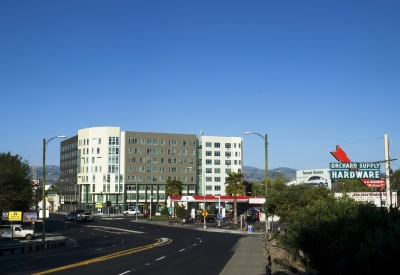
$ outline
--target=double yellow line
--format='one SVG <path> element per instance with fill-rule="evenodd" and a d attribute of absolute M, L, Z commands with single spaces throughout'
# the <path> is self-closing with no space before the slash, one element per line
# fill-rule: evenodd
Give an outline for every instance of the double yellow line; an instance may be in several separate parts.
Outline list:
<path fill-rule="evenodd" d="M 84 261 L 52 269 L 32 274 L 33 275 L 37 275 L 48 274 L 59 271 L 66 270 L 72 268 L 90 264 L 98 262 L 104 261 L 123 256 L 131 254 L 150 249 L 160 246 L 169 244 L 173 241 L 169 239 L 163 243 L 161 239 L 158 239 L 156 243 L 140 247 L 133 248 L 126 250 L 114 253 L 99 257 Z"/>

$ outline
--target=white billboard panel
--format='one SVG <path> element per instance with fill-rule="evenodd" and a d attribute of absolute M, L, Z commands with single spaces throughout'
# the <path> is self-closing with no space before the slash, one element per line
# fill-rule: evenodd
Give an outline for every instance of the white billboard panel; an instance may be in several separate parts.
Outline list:
<path fill-rule="evenodd" d="M 350 193 L 346 193 L 349 197 L 354 199 L 354 200 L 368 203 L 372 203 L 379 207 L 386 207 L 386 199 L 387 197 L 386 192 L 348 192 Z M 392 192 L 392 204 L 396 204 L 397 200 L 397 192 Z M 341 193 L 335 193 L 335 197 L 341 197 L 344 195 Z"/>
<path fill-rule="evenodd" d="M 326 168 L 327 169 L 321 169 L 301 170 L 297 170 L 296 173 L 296 184 L 300 184 L 307 181 L 313 176 L 319 176 L 327 180 L 328 184 L 328 188 L 331 189 L 331 185 L 330 172 L 329 174 L 330 169 Z"/>

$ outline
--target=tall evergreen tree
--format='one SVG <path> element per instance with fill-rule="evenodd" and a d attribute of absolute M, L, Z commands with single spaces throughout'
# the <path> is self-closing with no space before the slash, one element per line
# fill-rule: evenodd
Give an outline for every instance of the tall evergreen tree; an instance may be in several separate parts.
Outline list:
<path fill-rule="evenodd" d="M 0 211 L 27 211 L 33 203 L 32 181 L 29 175 L 30 168 L 27 162 L 18 155 L 13 156 L 10 152 L 8 153 L 0 153 Z"/>

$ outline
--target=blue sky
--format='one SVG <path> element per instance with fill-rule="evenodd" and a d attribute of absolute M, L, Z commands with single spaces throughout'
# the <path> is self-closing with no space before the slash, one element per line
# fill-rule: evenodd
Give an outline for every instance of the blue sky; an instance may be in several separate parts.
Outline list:
<path fill-rule="evenodd" d="M 226 136 L 242 136 L 244 140 L 244 165 L 264 168 L 264 141 L 256 135 L 245 136 L 242 132 L 251 131 L 269 135 L 269 168 L 286 167 L 297 169 L 327 168 L 335 160 L 330 153 L 340 144 L 352 161 L 375 161 L 384 159 L 383 135 L 387 133 L 392 142 L 391 157 L 400 158 L 399 100 L 400 74 L 400 1 L 371 0 L 321 1 L 306 0 L 302 1 L 205 1 L 0 1 L 0 87 L 1 97 L 0 120 L 0 151 L 20 155 L 32 165 L 42 165 L 42 140 L 58 135 L 74 136 L 80 128 L 99 126 L 120 126 L 122 130 L 194 134 Z M 47 148 L 47 164 L 59 165 L 59 140 L 53 140 Z M 393 169 L 399 169 L 400 161 L 393 163 Z"/>

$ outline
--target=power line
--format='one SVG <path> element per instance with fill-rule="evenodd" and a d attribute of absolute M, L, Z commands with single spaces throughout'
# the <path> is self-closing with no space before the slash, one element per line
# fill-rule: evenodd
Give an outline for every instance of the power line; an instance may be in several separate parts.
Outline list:
<path fill-rule="evenodd" d="M 372 140 L 381 139 L 384 137 L 376 137 L 378 138 L 374 138 L 360 141 L 353 142 L 344 144 L 340 144 L 340 146 L 347 145 L 351 144 L 364 142 Z"/>

